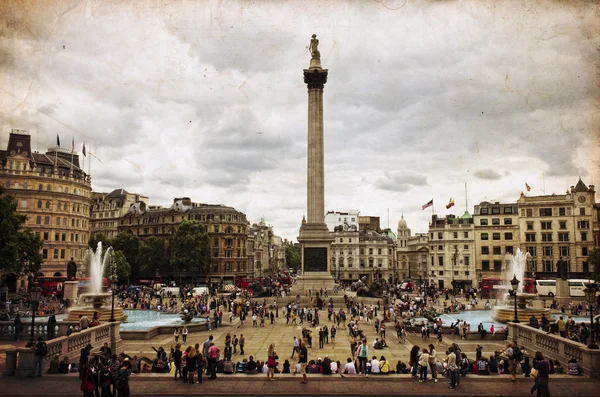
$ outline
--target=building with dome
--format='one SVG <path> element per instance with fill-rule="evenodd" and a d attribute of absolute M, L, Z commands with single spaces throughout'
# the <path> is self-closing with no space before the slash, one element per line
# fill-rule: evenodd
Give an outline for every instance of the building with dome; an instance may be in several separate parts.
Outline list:
<path fill-rule="evenodd" d="M 412 235 L 411 230 L 408 226 L 406 221 L 402 215 L 398 223 L 397 232 L 397 243 L 396 260 L 398 265 L 397 278 L 398 281 L 405 280 L 427 280 L 427 266 L 429 255 L 429 239 L 427 233 L 418 233 Z"/>
<path fill-rule="evenodd" d="M 83 171 L 77 152 L 56 147 L 50 148 L 44 153 L 32 151 L 31 136 L 27 130 L 13 130 L 10 134 L 6 150 L 0 150 L 0 182 L 6 189 L 7 194 L 13 196 L 17 202 L 17 212 L 27 216 L 25 227 L 38 234 L 43 242 L 42 254 L 43 260 L 39 275 L 50 276 L 66 276 L 66 265 L 72 256 L 76 262 L 83 261 L 88 245 L 91 196 L 91 178 Z M 11 290 L 17 289 L 16 278 L 9 276 L 8 285 Z M 24 283 L 17 288 L 25 287 Z"/>

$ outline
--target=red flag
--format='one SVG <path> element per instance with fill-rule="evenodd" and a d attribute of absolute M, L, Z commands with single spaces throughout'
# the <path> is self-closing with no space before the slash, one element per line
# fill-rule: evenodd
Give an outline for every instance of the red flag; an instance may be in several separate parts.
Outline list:
<path fill-rule="evenodd" d="M 422 210 L 424 210 L 429 207 L 433 206 L 433 199 L 430 200 L 430 201 L 422 206 Z"/>
<path fill-rule="evenodd" d="M 529 192 L 531 189 L 531 187 L 526 183 L 525 182 L 526 190 Z"/>

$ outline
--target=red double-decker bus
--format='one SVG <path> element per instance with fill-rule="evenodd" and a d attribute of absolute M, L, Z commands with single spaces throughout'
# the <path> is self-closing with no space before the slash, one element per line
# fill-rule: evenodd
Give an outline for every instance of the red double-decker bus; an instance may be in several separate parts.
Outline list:
<path fill-rule="evenodd" d="M 59 298 L 63 296 L 64 282 L 67 281 L 66 276 L 42 276 L 37 278 L 38 285 L 42 290 L 42 296 L 55 296 L 59 297 Z M 89 287 L 90 283 L 90 278 L 85 277 L 83 278 L 77 278 L 78 284 L 78 294 L 86 292 Z M 109 285 L 107 278 L 102 278 L 102 286 L 103 292 L 107 290 Z"/>
<path fill-rule="evenodd" d="M 511 284 L 503 278 L 499 277 L 482 278 L 480 287 L 481 291 L 481 298 L 486 299 L 491 299 L 502 298 L 508 291 L 512 289 Z M 521 282 L 523 286 L 523 292 L 528 293 L 535 294 L 536 292 L 535 279 L 531 278 L 524 278 Z"/>

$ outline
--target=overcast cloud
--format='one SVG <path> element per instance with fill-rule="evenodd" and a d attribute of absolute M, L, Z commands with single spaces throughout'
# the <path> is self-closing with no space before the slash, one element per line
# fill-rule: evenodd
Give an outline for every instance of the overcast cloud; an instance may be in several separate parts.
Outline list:
<path fill-rule="evenodd" d="M 152 204 L 169 205 L 174 197 L 190 196 L 196 202 L 228 204 L 246 213 L 252 223 L 264 216 L 280 236 L 295 240 L 306 206 L 307 93 L 301 70 L 309 66 L 308 44 L 312 33 L 319 35 L 322 66 L 330 71 L 324 93 L 326 210 L 360 209 L 361 214 L 379 216 L 394 229 L 402 212 L 413 232 L 426 232 L 431 213 L 420 208 L 433 197 L 439 215 L 448 213 L 443 206 L 452 196 L 457 204 L 449 212 L 460 213 L 483 200 L 515 202 L 527 181 L 534 194 L 562 193 L 581 176 L 587 184 L 600 181 L 598 89 L 599 11 L 594 2 L 448 1 L 258 1 L 8 1 L 0 2 L 0 147 L 5 148 L 11 128 L 31 130 L 34 148 L 41 152 L 54 144 L 58 132 L 64 145 L 74 136 L 78 152 L 85 140 L 87 149 L 95 154 L 91 167 L 94 192 L 121 188 L 149 196 Z"/>

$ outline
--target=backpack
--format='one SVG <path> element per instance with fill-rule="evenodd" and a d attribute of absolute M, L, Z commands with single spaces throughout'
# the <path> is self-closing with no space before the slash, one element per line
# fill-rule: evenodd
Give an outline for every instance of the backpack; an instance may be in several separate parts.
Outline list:
<path fill-rule="evenodd" d="M 40 344 L 38 347 L 37 355 L 40 356 L 46 356 L 47 354 L 47 346 L 45 342 L 40 342 Z"/>
<path fill-rule="evenodd" d="M 513 357 L 516 361 L 521 362 L 523 359 L 523 354 L 520 348 L 515 346 L 513 349 Z"/>
<path fill-rule="evenodd" d="M 126 381 L 127 377 L 126 371 L 119 371 L 116 376 L 116 381 L 118 382 L 122 382 Z"/>

